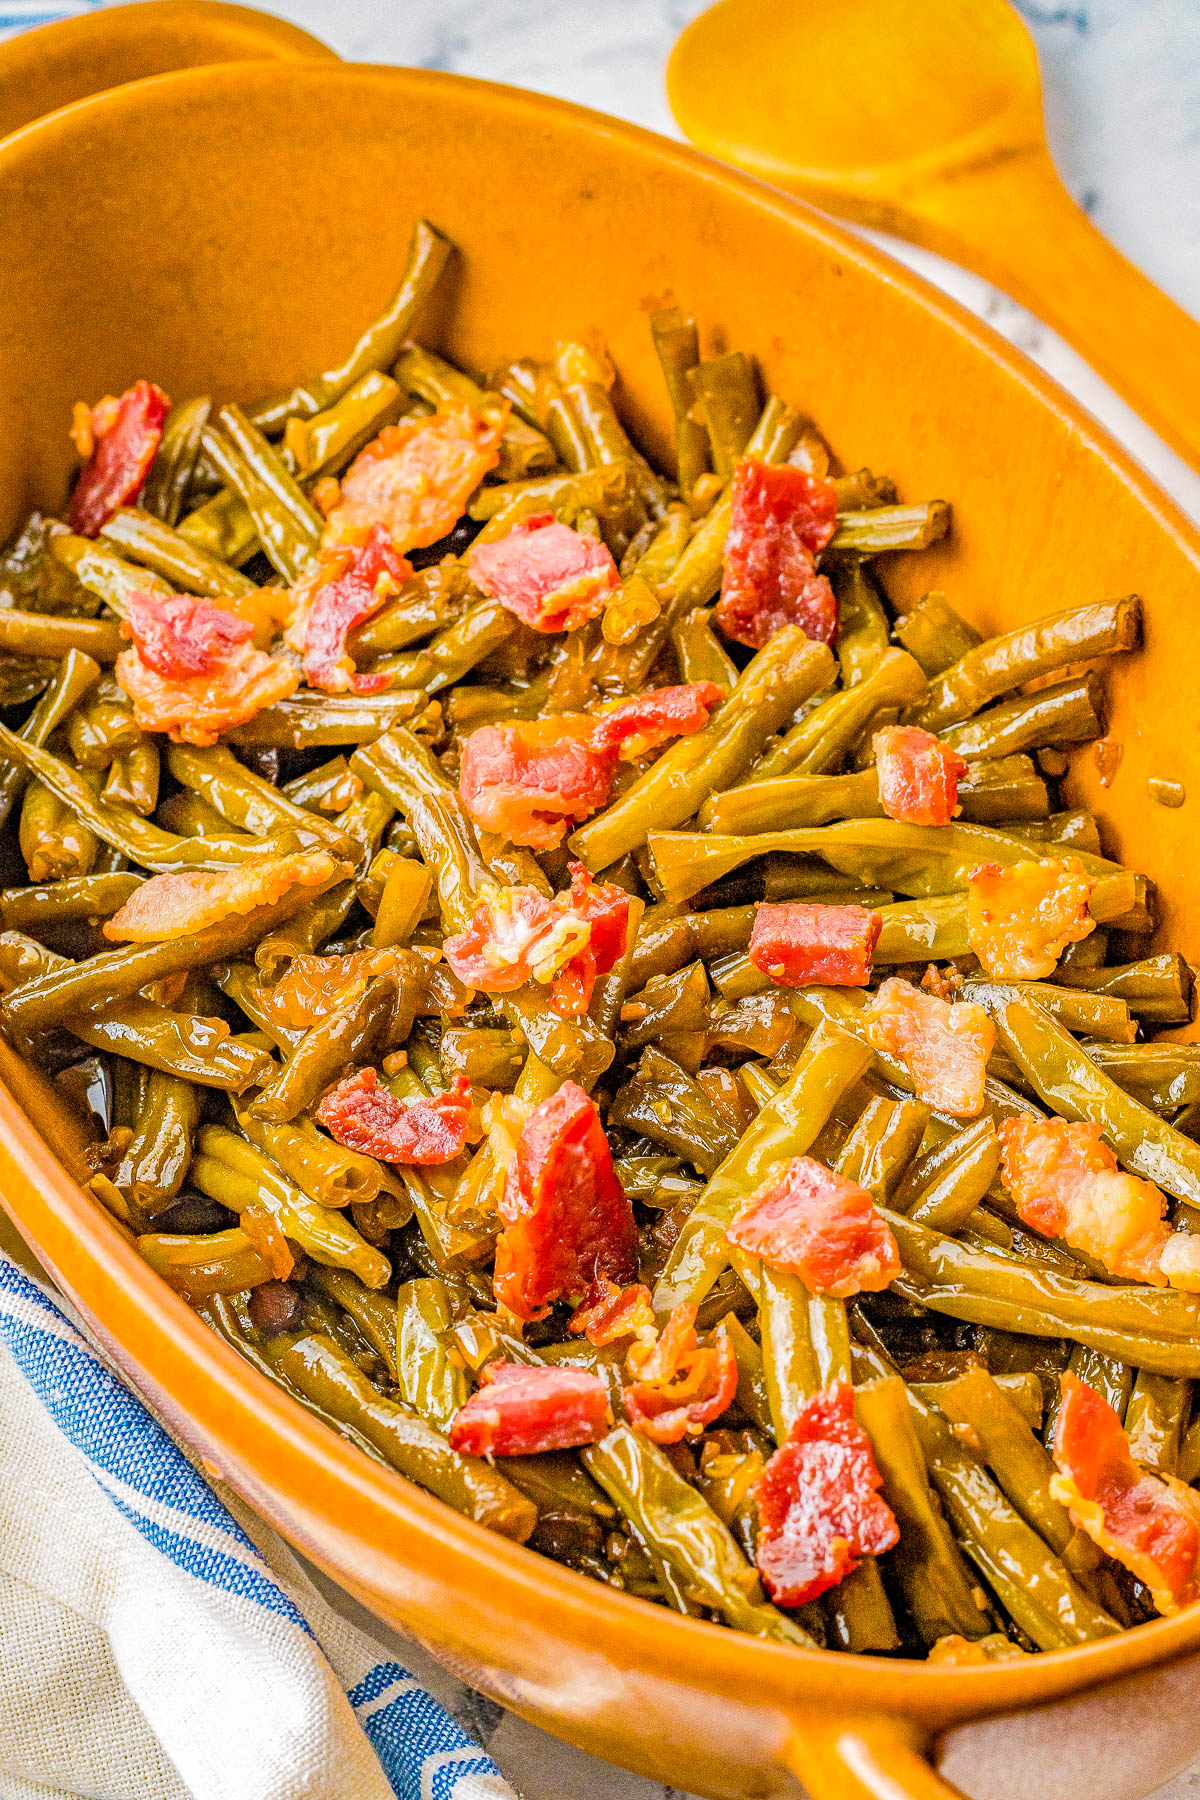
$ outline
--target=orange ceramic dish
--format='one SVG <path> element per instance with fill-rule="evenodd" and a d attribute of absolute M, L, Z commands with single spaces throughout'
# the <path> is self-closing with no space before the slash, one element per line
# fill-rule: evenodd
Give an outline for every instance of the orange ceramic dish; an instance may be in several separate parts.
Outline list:
<path fill-rule="evenodd" d="M 910 495 L 946 493 L 955 499 L 956 534 L 891 579 L 900 603 L 937 584 L 985 631 L 1136 587 L 1148 601 L 1149 644 L 1113 678 L 1105 793 L 1084 758 L 1074 790 L 1111 820 L 1120 848 L 1157 876 L 1164 903 L 1163 942 L 1195 952 L 1199 933 L 1188 916 L 1189 814 L 1149 804 L 1150 777 L 1197 789 L 1200 755 L 1179 729 L 1178 671 L 1188 666 L 1187 600 L 1200 569 L 1200 542 L 1176 514 L 1061 396 L 908 277 L 792 203 L 647 136 L 546 101 L 432 74 L 347 68 L 242 66 L 159 77 L 69 108 L 0 149 L 0 252 L 11 278 L 0 295 L 2 539 L 34 504 L 61 506 L 71 461 L 60 428 L 79 393 L 119 392 L 147 370 L 174 390 L 255 397 L 337 357 L 349 326 L 378 312 L 421 210 L 465 247 L 445 350 L 465 366 L 492 367 L 519 346 L 545 356 L 565 330 L 604 337 L 624 375 L 634 429 L 658 452 L 668 442 L 643 314 L 676 298 L 699 305 L 735 341 L 755 347 L 770 389 L 804 401 L 848 468 L 869 456 Z M 135 1383 L 222 1476 L 372 1608 L 411 1631 L 477 1686 L 587 1748 L 679 1785 L 714 1795 L 789 1794 L 799 1773 L 814 1797 L 947 1793 L 923 1753 L 944 1727 L 1055 1700 L 1179 1656 L 1200 1643 L 1196 1609 L 1086 1648 L 968 1670 L 887 1663 L 775 1646 L 669 1615 L 593 1585 L 467 1523 L 350 1449 L 256 1375 L 162 1286 L 78 1185 L 80 1147 L 46 1083 L 5 1050 L 0 1108 L 0 1182 L 11 1217 Z M 953 1763 L 970 1776 L 969 1747 Z"/>

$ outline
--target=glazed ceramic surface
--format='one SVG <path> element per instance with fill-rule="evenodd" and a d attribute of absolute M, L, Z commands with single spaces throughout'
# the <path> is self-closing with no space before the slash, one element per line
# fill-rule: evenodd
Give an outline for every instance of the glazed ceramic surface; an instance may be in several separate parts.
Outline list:
<path fill-rule="evenodd" d="M 627 416 L 650 449 L 665 452 L 668 428 L 645 313 L 674 299 L 696 311 L 716 343 L 752 349 L 770 387 L 812 411 L 845 464 L 887 470 L 906 497 L 952 499 L 956 526 L 947 543 L 883 571 L 900 605 L 937 585 L 985 630 L 1136 588 L 1148 602 L 1147 650 L 1112 673 L 1110 734 L 1124 749 L 1112 786 L 1101 794 L 1090 757 L 1080 757 L 1072 791 L 1111 820 L 1114 844 L 1160 882 L 1167 940 L 1196 955 L 1200 934 L 1189 904 L 1200 759 L 1188 670 L 1200 539 L 1074 407 L 1001 346 L 894 266 L 796 204 L 661 141 L 548 101 L 436 74 L 299 64 L 202 69 L 162 77 L 70 107 L 0 148 L 0 479 L 0 532 L 7 536 L 30 506 L 61 504 L 72 460 L 64 429 L 72 403 L 149 375 L 174 392 L 248 398 L 334 359 L 389 295 L 415 213 L 425 212 L 464 249 L 431 328 L 453 357 L 482 368 L 514 354 L 547 355 L 560 335 L 602 336 L 619 367 Z M 297 1543 L 375 1610 L 413 1632 L 474 1684 L 599 1754 L 713 1796 L 794 1794 L 797 1768 L 815 1797 L 946 1793 L 917 1752 L 946 1724 L 1072 1693 L 1200 1644 L 1200 1617 L 1191 1614 L 1078 1650 L 964 1672 L 793 1651 L 671 1615 L 601 1588 L 475 1527 L 359 1455 L 250 1370 L 161 1285 L 64 1169 L 78 1158 L 40 1080 L 7 1054 L 0 1061 L 0 1187 L 15 1221 L 136 1383 L 214 1466 Z M 1175 813 L 1148 802 L 1148 776 L 1180 780 L 1195 798 Z"/>

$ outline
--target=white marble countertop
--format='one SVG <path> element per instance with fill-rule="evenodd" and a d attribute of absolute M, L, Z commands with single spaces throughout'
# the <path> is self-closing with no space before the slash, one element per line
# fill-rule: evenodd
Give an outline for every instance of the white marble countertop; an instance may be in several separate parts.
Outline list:
<path fill-rule="evenodd" d="M 1017 0 L 1041 53 L 1052 151 L 1070 190 L 1115 243 L 1182 304 L 1200 317 L 1200 0 Z M 493 79 L 546 92 L 678 137 L 663 93 L 663 70 L 672 42 L 707 0 L 255 0 L 323 38 L 346 59 L 411 64 Z M 395 1646 L 489 1750 L 526 1800 L 690 1800 L 687 1796 L 594 1761 L 470 1692 L 398 1639 Z M 1077 395 L 1199 520 L 1200 477 L 1184 466 L 1053 332 L 977 278 L 930 255 L 887 239 L 885 246 L 988 321 Z M 88 9 L 88 0 L 0 0 L 5 21 Z M 1199 1768 L 1159 1790 L 1154 1800 L 1200 1800 Z M 356 1604 L 313 1571 L 326 1592 L 350 1617 Z"/>

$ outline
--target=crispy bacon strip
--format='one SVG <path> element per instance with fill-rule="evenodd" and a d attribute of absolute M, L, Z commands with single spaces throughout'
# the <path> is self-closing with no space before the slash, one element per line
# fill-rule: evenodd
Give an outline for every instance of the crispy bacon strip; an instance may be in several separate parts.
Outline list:
<path fill-rule="evenodd" d="M 816 559 L 836 530 L 837 498 L 833 482 L 790 465 L 772 466 L 748 456 L 737 466 L 732 483 L 732 518 L 724 549 L 724 574 L 716 621 L 727 638 L 758 649 L 786 624 L 799 625 L 809 637 L 831 645 L 837 629 L 838 606 L 828 579 L 816 573 Z"/>
<path fill-rule="evenodd" d="M 549 1003 L 565 1017 L 587 1010 L 596 977 L 608 973 L 624 953 L 628 928 L 629 899 L 624 891 L 608 884 L 596 884 L 580 864 L 572 864 L 570 892 L 547 899 L 532 887 L 484 888 L 477 902 L 472 922 L 466 931 L 446 939 L 442 951 L 451 970 L 465 985 L 487 992 L 510 992 L 533 979 L 549 987 Z"/>
<path fill-rule="evenodd" d="M 826 905 L 796 902 L 762 903 L 758 906 L 748 952 L 750 961 L 776 984 L 797 987 L 812 985 L 835 986 L 866 986 L 870 980 L 872 955 L 883 923 L 878 913 L 853 905 Z"/>
<path fill-rule="evenodd" d="M 1058 1474 L 1051 1479 L 1051 1494 L 1068 1508 L 1073 1523 L 1146 1585 L 1160 1614 L 1171 1614 L 1200 1596 L 1200 1497 L 1174 1477 L 1159 1477 L 1140 1469 L 1133 1459 L 1127 1437 L 1113 1408 L 1092 1388 L 1069 1371 L 1061 1375 L 1062 1402 L 1056 1420 L 1052 1451 Z"/>
<path fill-rule="evenodd" d="M 957 797 L 958 782 L 969 772 L 966 760 L 930 733 L 915 727 L 894 726 L 875 733 L 872 741 L 878 776 L 880 802 L 886 815 L 902 822 L 924 826 L 948 825 L 958 812 Z"/>
<path fill-rule="evenodd" d="M 296 885 L 323 890 L 343 868 L 327 851 L 306 851 L 282 856 L 270 856 L 218 871 L 188 871 L 157 874 L 145 881 L 103 927 L 104 935 L 114 942 L 157 942 L 190 936 L 226 918 L 247 913 L 274 903 Z"/>
<path fill-rule="evenodd" d="M 472 492 L 499 460 L 499 448 L 507 422 L 507 409 L 488 419 L 465 403 L 443 404 L 433 416 L 404 419 L 385 428 L 359 455 L 342 479 L 336 505 L 328 512 L 324 544 L 365 544 L 373 525 L 385 526 L 397 554 L 433 544 L 448 534 L 462 514 Z"/>
<path fill-rule="evenodd" d="M 971 1001 L 949 1002 L 894 976 L 884 981 L 866 1011 L 867 1030 L 872 1047 L 900 1061 L 912 1079 L 917 1098 L 941 1112 L 960 1117 L 975 1117 L 984 1109 L 987 1063 L 995 1044 L 995 1027 L 984 1009 Z"/>
<path fill-rule="evenodd" d="M 811 1398 L 800 1411 L 785 1442 L 767 1464 L 755 1487 L 760 1529 L 756 1560 L 768 1592 L 778 1606 L 802 1606 L 837 1584 L 858 1565 L 864 1555 L 879 1555 L 899 1541 L 896 1519 L 877 1491 L 883 1485 L 868 1437 L 853 1417 L 853 1389 L 840 1381 Z"/>
<path fill-rule="evenodd" d="M 506 536 L 492 543 L 473 545 L 469 559 L 471 574 L 478 586 L 532 628 L 544 633 L 572 631 L 600 613 L 620 587 L 620 577 L 610 552 L 597 538 L 575 531 L 546 513 L 533 515 L 517 524 Z"/>
<path fill-rule="evenodd" d="M 469 735 L 463 746 L 460 768 L 460 794 L 470 817 L 483 829 L 496 832 L 511 843 L 539 849 L 556 848 L 569 830 L 607 803 L 610 795 L 615 757 L 593 747 L 593 721 L 581 715 L 563 715 L 556 718 L 482 727 Z"/>
<path fill-rule="evenodd" d="M 635 1343 L 628 1352 L 627 1365 L 634 1382 L 625 1388 L 624 1397 L 631 1424 L 644 1435 L 659 1444 L 677 1443 L 687 1436 L 696 1436 L 731 1405 L 737 1389 L 738 1371 L 732 1345 L 724 1335 L 709 1346 L 700 1346 L 695 1330 L 696 1307 L 689 1304 L 676 1305 L 656 1342 L 648 1337 Z"/>
<path fill-rule="evenodd" d="M 76 422 L 72 433 L 86 458 L 73 491 L 68 516 L 72 530 L 87 538 L 97 537 L 110 517 L 121 507 L 134 504 L 142 490 L 162 437 L 162 428 L 171 403 L 168 396 L 154 384 L 141 379 L 115 401 L 108 397 L 89 412 L 85 422 L 76 408 Z"/>
<path fill-rule="evenodd" d="M 426 1166 L 448 1163 L 460 1154 L 467 1141 L 471 1111 L 471 1088 L 466 1076 L 459 1076 L 451 1089 L 428 1100 L 399 1100 L 379 1084 L 375 1069 L 368 1066 L 341 1080 L 323 1096 L 316 1109 L 316 1117 L 344 1147 L 391 1163 Z"/>
<path fill-rule="evenodd" d="M 594 1285 L 589 1301 L 574 1312 L 569 1322 L 571 1334 L 584 1336 L 597 1348 L 626 1338 L 656 1336 L 657 1330 L 650 1289 L 639 1283 L 622 1288 L 613 1282 L 603 1278 Z"/>
<path fill-rule="evenodd" d="M 302 656 L 302 673 L 308 685 L 329 692 L 372 693 L 386 688 L 390 678 L 386 673 L 358 673 L 345 645 L 349 632 L 369 618 L 388 598 L 397 592 L 413 571 L 405 559 L 397 554 L 385 527 L 375 523 L 361 546 L 344 546 L 322 553 L 319 574 L 293 591 L 294 610 L 285 641 Z"/>
<path fill-rule="evenodd" d="M 1066 945 L 1086 938 L 1095 927 L 1087 908 L 1093 883 L 1076 857 L 1067 857 L 1021 862 L 1005 868 L 997 864 L 980 865 L 970 873 L 967 897 L 967 933 L 969 945 L 988 974 L 997 979 L 1041 980 L 1052 973 Z"/>
<path fill-rule="evenodd" d="M 712 682 L 703 682 L 651 690 L 622 702 L 602 713 L 592 722 L 591 743 L 596 751 L 610 753 L 625 761 L 634 760 L 677 736 L 691 735 L 705 726 L 712 711 L 726 696 L 723 688 Z"/>
<path fill-rule="evenodd" d="M 1003 1177 L 1023 1222 L 1044 1235 L 1060 1238 L 1097 1259 L 1116 1276 L 1200 1293 L 1200 1239 L 1172 1229 L 1165 1219 L 1166 1198 L 1154 1184 L 1120 1170 L 1115 1156 L 1102 1140 L 1100 1127 L 1092 1122 L 1023 1118 L 1005 1119 L 999 1127 Z"/>
<path fill-rule="evenodd" d="M 599 1376 L 582 1369 L 541 1367 L 495 1362 L 484 1367 L 477 1390 L 455 1416 L 448 1434 L 452 1450 L 475 1456 L 513 1456 L 568 1449 L 597 1441 L 605 1435 L 611 1421 L 607 1390 Z"/>
<path fill-rule="evenodd" d="M 611 1154 L 595 1104 L 570 1080 L 534 1109 L 523 1128 L 499 1207 L 505 1226 L 497 1243 L 493 1285 L 498 1299 L 521 1319 L 535 1320 L 543 1317 L 558 1300 L 585 1301 L 602 1278 L 624 1286 L 637 1279 L 637 1231 L 631 1204 L 614 1172 Z"/>
<path fill-rule="evenodd" d="M 135 720 L 144 730 L 168 733 L 173 740 L 205 747 L 216 743 L 221 732 L 248 721 L 262 708 L 292 693 L 299 684 L 299 673 L 287 660 L 263 654 L 252 642 L 257 628 L 269 629 L 269 605 L 256 595 L 221 606 L 189 596 L 162 596 L 146 591 L 131 595 L 124 627 L 133 640 L 132 647 L 119 655 L 115 667 L 116 680 L 133 701 Z"/>
<path fill-rule="evenodd" d="M 884 1290 L 901 1270 L 897 1242 L 866 1189 L 805 1155 L 779 1165 L 745 1202 L 725 1234 L 730 1243 L 772 1267 L 798 1276 L 812 1292 L 838 1298 Z"/>

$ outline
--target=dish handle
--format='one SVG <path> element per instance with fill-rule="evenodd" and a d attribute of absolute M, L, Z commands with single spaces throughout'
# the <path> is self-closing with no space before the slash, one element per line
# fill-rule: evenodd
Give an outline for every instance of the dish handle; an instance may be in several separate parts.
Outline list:
<path fill-rule="evenodd" d="M 933 1736 L 918 1724 L 893 1715 L 869 1713 L 845 1716 L 823 1711 L 819 1714 L 798 1710 L 791 1714 L 792 1728 L 782 1755 L 783 1764 L 800 1780 L 810 1800 L 962 1800 L 961 1791 L 942 1780 L 929 1760 Z"/>

